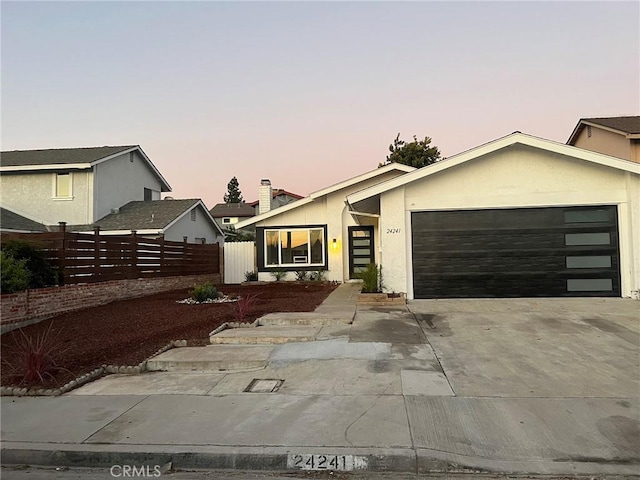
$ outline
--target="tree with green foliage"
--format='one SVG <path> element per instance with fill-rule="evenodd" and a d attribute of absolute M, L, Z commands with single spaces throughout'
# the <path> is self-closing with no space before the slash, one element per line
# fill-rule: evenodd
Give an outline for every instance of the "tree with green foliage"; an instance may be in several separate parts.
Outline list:
<path fill-rule="evenodd" d="M 40 288 L 57 285 L 59 284 L 61 275 L 59 270 L 49 262 L 44 252 L 31 244 L 20 240 L 8 240 L 2 244 L 2 250 L 5 256 L 13 257 L 16 260 L 25 260 L 24 265 L 29 273 L 28 289 Z"/>
<path fill-rule="evenodd" d="M 242 203 L 244 201 L 241 192 L 239 188 L 239 183 L 235 175 L 228 184 L 228 189 L 227 194 L 224 195 L 224 202 L 228 204 L 238 203 Z"/>
<path fill-rule="evenodd" d="M 24 290 L 28 288 L 30 279 L 29 272 L 26 266 L 27 260 L 25 259 L 17 259 L 1 250 L 0 251 L 0 292 L 4 294 L 12 293 Z"/>
<path fill-rule="evenodd" d="M 236 230 L 234 226 L 229 226 L 224 230 L 225 238 L 225 242 L 238 242 L 255 241 L 255 233 L 251 232 L 247 232 L 240 230 Z"/>
<path fill-rule="evenodd" d="M 432 141 L 430 137 L 426 137 L 422 140 L 418 140 L 415 135 L 413 136 L 414 142 L 406 142 L 400 139 L 400 134 L 399 132 L 393 143 L 389 147 L 390 154 L 386 158 L 385 162 L 379 164 L 379 168 L 393 163 L 398 163 L 419 168 L 435 163 L 441 159 L 441 155 L 437 147 L 430 145 Z"/>

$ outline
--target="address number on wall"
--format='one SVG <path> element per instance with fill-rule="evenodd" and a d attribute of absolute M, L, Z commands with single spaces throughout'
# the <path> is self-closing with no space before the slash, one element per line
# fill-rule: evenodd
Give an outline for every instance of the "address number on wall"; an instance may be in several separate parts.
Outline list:
<path fill-rule="evenodd" d="M 401 233 L 401 228 L 387 228 L 386 230 L 386 234 L 397 234 Z"/>
<path fill-rule="evenodd" d="M 367 466 L 367 458 L 363 456 L 345 455 L 329 455 L 307 454 L 288 454 L 287 467 L 290 469 L 313 470 L 318 471 L 324 470 L 341 471 L 349 471 L 365 469 Z"/>

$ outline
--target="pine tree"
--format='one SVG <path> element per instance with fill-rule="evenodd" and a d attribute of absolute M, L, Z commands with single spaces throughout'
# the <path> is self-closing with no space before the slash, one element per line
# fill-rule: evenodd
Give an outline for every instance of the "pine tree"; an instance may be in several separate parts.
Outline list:
<path fill-rule="evenodd" d="M 244 201 L 241 192 L 239 188 L 239 183 L 235 175 L 228 184 L 228 189 L 227 194 L 224 195 L 224 202 L 228 204 L 235 203 L 241 203 Z"/>
<path fill-rule="evenodd" d="M 422 140 L 418 140 L 416 136 L 413 137 L 413 142 L 407 142 L 400 139 L 399 132 L 393 143 L 389 147 L 390 155 L 388 155 L 385 162 L 378 165 L 381 167 L 393 163 L 398 163 L 420 168 L 435 163 L 441 159 L 441 154 L 436 146 L 431 146 L 431 138 L 426 137 Z"/>

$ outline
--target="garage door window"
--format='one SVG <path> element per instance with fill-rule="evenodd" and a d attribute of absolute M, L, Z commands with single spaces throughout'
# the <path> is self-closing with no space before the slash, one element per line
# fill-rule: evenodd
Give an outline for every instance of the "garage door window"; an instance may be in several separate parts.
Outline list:
<path fill-rule="evenodd" d="M 570 256 L 566 257 L 566 268 L 611 268 L 612 264 L 611 260 L 611 256 L 607 255 L 608 256 Z"/>
<path fill-rule="evenodd" d="M 579 223 L 588 223 L 611 222 L 613 213 L 611 209 L 591 209 L 587 210 L 568 210 L 564 212 L 564 219 L 566 224 Z"/>
<path fill-rule="evenodd" d="M 613 290 L 613 284 L 612 279 L 602 278 L 604 279 L 567 279 L 567 292 L 588 292 L 611 291 Z"/>
<path fill-rule="evenodd" d="M 565 234 L 565 245 L 570 246 L 577 246 L 600 245 L 609 245 L 611 241 L 609 233 L 574 233 L 570 234 Z"/>

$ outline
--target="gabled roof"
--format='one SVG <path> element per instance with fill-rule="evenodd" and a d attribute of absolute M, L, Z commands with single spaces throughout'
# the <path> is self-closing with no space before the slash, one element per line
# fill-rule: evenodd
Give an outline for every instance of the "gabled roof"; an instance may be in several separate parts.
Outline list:
<path fill-rule="evenodd" d="M 352 194 L 347 197 L 347 202 L 351 205 L 366 199 L 426 177 L 457 166 L 480 157 L 516 144 L 524 145 L 567 156 L 605 166 L 615 168 L 640 175 L 640 164 L 567 145 L 521 133 L 517 132 L 466 151 L 433 164 Z"/>
<path fill-rule="evenodd" d="M 392 171 L 397 171 L 405 173 L 417 170 L 413 167 L 396 163 L 392 163 L 341 182 L 317 191 L 304 198 L 288 204 L 260 215 L 255 216 L 249 219 L 238 222 L 235 226 L 238 230 L 269 218 L 292 210 L 313 202 L 317 199 L 343 189 Z"/>
<path fill-rule="evenodd" d="M 1 206 L 0 208 L 0 230 L 4 231 L 21 232 L 29 233 L 30 232 L 46 232 L 48 231 L 47 227 L 43 224 L 19 214 Z"/>
<path fill-rule="evenodd" d="M 192 210 L 196 206 L 200 205 L 202 210 L 221 235 L 223 234 L 200 199 L 182 199 L 176 200 L 131 201 L 119 209 L 118 213 L 111 213 L 94 223 L 104 231 L 126 231 L 135 230 L 141 233 L 152 231 L 166 230 Z"/>
<path fill-rule="evenodd" d="M 141 148 L 135 144 L 126 146 L 114 146 L 71 148 L 56 149 L 0 151 L 0 172 L 12 172 L 67 169 L 87 169 L 120 155 L 135 151 L 139 153 L 160 180 L 162 185 L 162 192 L 168 192 L 172 190 L 167 182 Z"/>
<path fill-rule="evenodd" d="M 272 198 L 276 199 L 274 198 L 281 196 L 288 196 L 299 200 L 300 199 L 304 198 L 303 196 L 287 191 L 283 189 L 273 189 L 272 192 Z M 259 204 L 259 200 L 255 200 L 257 201 L 250 202 L 249 205 L 253 207 L 257 206 Z"/>
<path fill-rule="evenodd" d="M 622 116 L 618 117 L 608 117 L 586 118 L 580 119 L 566 144 L 573 145 L 582 130 L 587 126 L 594 126 L 618 133 L 627 137 L 628 138 L 640 138 L 640 116 Z"/>
<path fill-rule="evenodd" d="M 215 205 L 210 211 L 211 216 L 215 218 L 230 217 L 251 217 L 255 215 L 255 209 L 250 205 L 246 203 L 242 202 L 243 203 L 220 203 Z"/>

